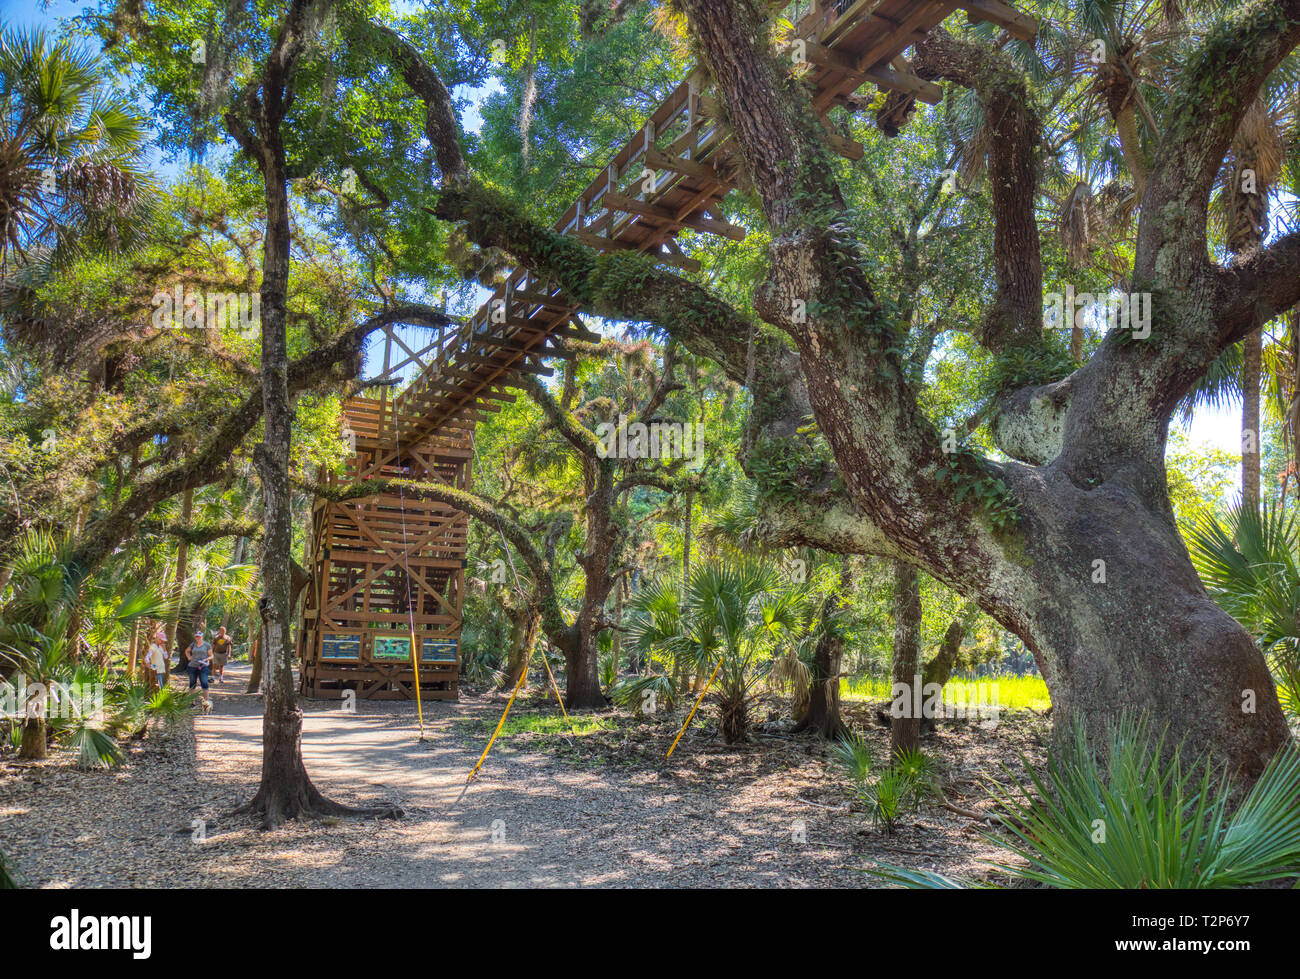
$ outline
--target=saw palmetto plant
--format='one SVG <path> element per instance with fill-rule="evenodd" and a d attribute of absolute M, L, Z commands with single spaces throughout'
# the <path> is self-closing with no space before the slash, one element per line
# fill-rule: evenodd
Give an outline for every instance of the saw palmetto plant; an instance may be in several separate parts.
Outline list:
<path fill-rule="evenodd" d="M 859 735 L 843 735 L 831 745 L 831 763 L 851 779 L 852 789 L 873 823 L 887 835 L 893 835 L 901 816 L 914 809 L 937 791 L 937 770 L 933 758 L 916 749 L 904 750 L 888 765 L 878 768 L 871 748 Z"/>
<path fill-rule="evenodd" d="M 749 706 L 757 696 L 760 681 L 769 673 L 780 640 L 789 636 L 797 626 L 801 594 L 783 586 L 777 569 L 770 563 L 754 557 L 716 561 L 696 565 L 682 596 L 673 582 L 664 579 L 641 590 L 631 601 L 629 635 L 634 649 L 646 657 L 662 656 L 666 670 L 651 670 L 647 675 L 628 680 L 616 687 L 615 700 L 630 705 L 654 689 L 658 704 L 671 703 L 680 695 L 679 680 L 686 667 L 691 674 L 712 678 L 711 696 L 719 711 L 719 728 L 727 744 L 744 740 L 749 733 Z"/>
<path fill-rule="evenodd" d="M 0 619 L 0 660 L 8 671 L 20 673 L 28 683 L 44 691 L 22 722 L 21 754 L 27 758 L 44 758 L 50 732 L 76 749 L 80 763 L 88 767 L 115 763 L 120 757 L 101 717 L 87 714 L 75 699 L 59 705 L 60 690 L 106 689 L 110 683 L 104 665 L 83 660 L 74 623 L 88 623 L 91 637 L 119 637 L 138 622 L 165 618 L 173 604 L 151 587 L 128 583 L 107 591 L 100 582 L 85 588 L 77 571 L 69 562 L 70 544 L 46 532 L 29 531 L 14 558 L 9 600 Z M 67 708 L 52 712 L 45 710 L 50 703 Z M 58 715 L 47 725 L 47 713 Z"/>
<path fill-rule="evenodd" d="M 1124 719 L 1112 727 L 1108 743 L 1098 752 L 1080 729 L 1069 735 L 1041 773 L 1031 769 L 1027 779 L 1016 778 L 1011 789 L 994 788 L 1004 814 L 1004 832 L 984 835 L 1018 860 L 992 863 L 995 869 L 1006 876 L 1056 888 L 1222 888 L 1264 884 L 1300 875 L 1300 750 L 1285 746 L 1234 809 L 1234 782 L 1179 747 L 1171 749 L 1142 723 Z M 916 888 L 973 886 L 966 882 L 930 872 L 881 865 L 867 872 L 881 880 Z"/>

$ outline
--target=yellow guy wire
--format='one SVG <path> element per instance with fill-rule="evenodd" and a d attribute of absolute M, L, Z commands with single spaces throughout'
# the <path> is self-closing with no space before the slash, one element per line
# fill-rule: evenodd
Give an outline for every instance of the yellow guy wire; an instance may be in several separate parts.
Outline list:
<path fill-rule="evenodd" d="M 412 615 L 411 632 L 411 645 L 417 703 L 417 709 L 420 731 L 420 740 L 424 741 L 424 725 L 422 711 L 422 703 L 419 668 L 419 661 L 422 650 L 417 647 L 416 636 L 413 626 L 413 617 Z"/>
<path fill-rule="evenodd" d="M 467 778 L 467 783 L 476 776 L 484 762 L 507 717 L 518 692 L 527 673 L 527 663 L 525 662 L 499 722 L 481 756 Z"/>
<path fill-rule="evenodd" d="M 513 560 L 513 556 L 498 515 L 497 525 L 498 533 L 502 540 L 503 548 L 520 596 L 524 594 L 524 589 Z M 570 730 L 571 734 L 576 734 L 563 703 L 563 699 L 557 685 L 544 652 L 542 652 L 542 660 L 552 689 L 555 694 L 566 723 Z M 481 466 L 476 439 L 471 437 L 476 466 Z M 527 659 L 524 664 L 521 676 L 526 676 L 528 665 Z"/>
<path fill-rule="evenodd" d="M 417 706 L 417 711 L 421 742 L 425 741 L 425 733 L 422 709 L 422 696 L 419 672 L 419 659 L 423 651 L 417 642 L 413 612 L 416 593 L 411 576 L 409 564 L 409 541 L 406 529 L 404 491 L 399 481 L 399 508 L 403 540 L 403 557 L 408 593 L 408 620 L 411 644 L 410 648 L 414 677 Z M 394 410 L 394 431 L 399 467 L 402 459 L 402 453 L 400 441 L 400 420 Z"/>
<path fill-rule="evenodd" d="M 563 700 L 559 693 L 557 685 L 549 666 L 549 662 L 543 648 L 541 657 L 552 688 L 556 694 L 558 702 L 567 726 L 570 728 L 571 734 L 576 734 L 563 703 Z M 527 665 L 525 664 L 525 672 Z"/>
<path fill-rule="evenodd" d="M 462 790 L 462 797 L 469 784 L 478 773 L 502 728 L 520 688 L 528 672 L 531 655 L 522 664 L 518 678 L 498 724 L 477 763 L 467 777 L 465 790 Z M 551 687 L 555 694 L 566 723 L 572 733 L 576 735 L 544 652 L 542 658 Z M 514 565 L 508 542 L 498 519 L 498 532 L 501 537 L 506 556 L 520 594 L 525 593 L 517 571 Z M 476 440 L 472 440 L 476 466 L 480 464 Z"/>
<path fill-rule="evenodd" d="M 718 673 L 725 657 L 725 652 L 718 662 L 706 685 L 697 699 L 692 709 L 666 755 L 665 760 L 669 759 L 688 726 L 704 697 L 707 693 Z"/>

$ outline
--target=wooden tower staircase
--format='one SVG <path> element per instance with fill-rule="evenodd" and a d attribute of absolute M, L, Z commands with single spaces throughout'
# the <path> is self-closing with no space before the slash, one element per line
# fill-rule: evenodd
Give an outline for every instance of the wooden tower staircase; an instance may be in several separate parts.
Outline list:
<path fill-rule="evenodd" d="M 310 697 L 336 698 L 353 689 L 359 698 L 414 698 L 416 654 L 422 697 L 456 699 L 468 517 L 444 505 L 388 496 L 314 505 L 307 559 L 309 574 L 298 641 L 302 691 Z M 392 376 L 413 363 L 420 371 L 400 393 L 350 399 L 345 406 L 345 435 L 356 444 L 342 484 L 383 476 L 442 481 L 469 490 L 474 425 L 508 401 L 520 375 L 551 376 L 542 359 L 562 353 L 548 342 L 556 338 L 599 339 L 576 320 L 578 305 L 522 268 L 516 268 L 470 320 L 416 351 L 389 328 L 385 341 L 385 373 Z M 717 100 L 703 89 L 698 68 L 682 81 L 556 222 L 555 229 L 599 250 L 634 250 L 689 272 L 701 267 L 676 241 L 681 230 L 742 240 L 746 230 L 726 221 L 719 204 L 733 188 L 738 167 Z M 865 148 L 835 131 L 826 114 L 838 105 L 860 107 L 853 95 L 867 83 L 936 105 L 942 97 L 939 87 L 918 77 L 902 54 L 957 9 L 974 21 L 989 21 L 1019 40 L 1033 39 L 1036 23 L 1000 0 L 804 0 L 773 4 L 773 11 L 793 24 L 789 54 L 805 64 L 814 108 L 825 125 L 830 146 L 849 159 L 861 159 Z M 406 359 L 391 364 L 396 346 Z"/>

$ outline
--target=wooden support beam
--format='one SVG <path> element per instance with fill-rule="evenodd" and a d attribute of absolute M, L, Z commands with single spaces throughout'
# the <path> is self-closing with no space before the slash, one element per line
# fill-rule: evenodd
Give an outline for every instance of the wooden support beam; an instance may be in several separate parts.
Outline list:
<path fill-rule="evenodd" d="M 837 37 L 851 27 L 862 13 L 869 12 L 866 8 L 873 7 L 878 4 L 878 0 L 854 0 L 840 15 L 832 15 L 832 26 L 826 35 L 827 39 Z"/>
<path fill-rule="evenodd" d="M 879 87 L 912 95 L 930 104 L 939 104 L 942 100 L 942 90 L 938 85 L 924 80 L 915 74 L 886 67 L 876 67 L 863 71 L 859 71 L 854 60 L 837 51 L 810 41 L 806 43 L 808 61 L 821 67 L 829 68 L 860 77 L 863 82 L 872 82 Z"/>
<path fill-rule="evenodd" d="M 833 126 L 825 116 L 818 116 L 825 131 L 825 137 L 830 146 L 840 155 L 848 159 L 855 160 L 862 159 L 865 153 L 863 145 L 854 140 L 842 136 L 834 130 Z"/>
<path fill-rule="evenodd" d="M 572 359 L 575 354 L 549 346 L 544 343 L 540 344 L 535 342 L 527 343 L 517 340 L 490 336 L 476 338 L 474 344 L 513 352 L 524 353 L 532 356 L 545 357 L 557 357 Z M 548 335 L 553 335 L 552 330 Z"/>
<path fill-rule="evenodd" d="M 688 160 L 666 154 L 653 147 L 646 154 L 645 159 L 648 166 L 654 169 L 668 169 L 725 187 L 732 186 L 721 178 L 714 167 L 705 162 Z"/>
<path fill-rule="evenodd" d="M 573 328 L 557 330 L 553 335 L 558 338 L 574 340 L 579 342 L 588 343 L 600 343 L 604 338 L 599 334 L 585 328 L 574 326 Z"/>
<path fill-rule="evenodd" d="M 859 56 L 856 65 L 858 71 L 864 71 L 878 67 L 879 63 L 912 44 L 914 34 L 924 33 L 926 24 L 932 21 L 941 20 L 958 5 L 956 1 L 919 5 L 892 30 L 887 32 L 874 44 Z"/>
<path fill-rule="evenodd" d="M 534 374 L 547 377 L 554 375 L 554 369 L 534 364 L 526 360 L 513 363 L 504 363 L 489 357 L 474 355 L 467 355 L 465 359 L 469 363 L 495 367 L 505 371 Z"/>
<path fill-rule="evenodd" d="M 579 232 L 572 236 L 594 248 L 604 251 L 641 251 L 638 246 L 630 243 L 585 232 Z M 642 252 L 656 261 L 675 266 L 689 272 L 697 272 L 702 266 L 697 260 L 681 257 L 657 250 L 649 252 Z"/>
<path fill-rule="evenodd" d="M 515 289 L 513 295 L 517 301 L 531 305 L 562 311 L 567 313 L 576 311 L 577 307 L 561 297 L 520 289 Z"/>
<path fill-rule="evenodd" d="M 1038 32 L 1037 23 L 1033 17 L 1022 13 L 1000 0 L 960 0 L 958 6 L 967 11 L 968 19 L 972 22 L 988 21 L 1004 29 L 1014 37 L 1022 41 L 1032 41 Z"/>
<path fill-rule="evenodd" d="M 604 194 L 600 201 L 606 206 L 618 210 L 650 217 L 663 222 L 725 237 L 735 241 L 743 241 L 746 235 L 746 230 L 727 222 L 699 216 L 682 218 L 671 208 L 663 205 L 636 200 L 613 192 Z"/>

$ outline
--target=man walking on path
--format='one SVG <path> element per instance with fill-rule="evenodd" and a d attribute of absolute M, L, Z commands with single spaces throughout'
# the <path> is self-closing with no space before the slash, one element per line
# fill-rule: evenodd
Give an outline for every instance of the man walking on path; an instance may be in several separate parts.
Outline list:
<path fill-rule="evenodd" d="M 205 711 L 211 708 L 208 692 L 209 688 L 209 666 L 213 651 L 213 646 L 205 641 L 202 631 L 197 631 L 192 642 L 185 652 L 188 659 L 187 670 L 189 677 L 189 689 L 193 690 L 197 682 L 202 686 L 202 704 Z"/>
<path fill-rule="evenodd" d="M 213 668 L 218 683 L 224 684 L 224 669 L 233 648 L 233 639 L 227 635 L 225 626 L 221 626 L 218 635 L 212 642 L 213 654 Z"/>

